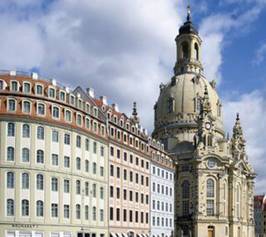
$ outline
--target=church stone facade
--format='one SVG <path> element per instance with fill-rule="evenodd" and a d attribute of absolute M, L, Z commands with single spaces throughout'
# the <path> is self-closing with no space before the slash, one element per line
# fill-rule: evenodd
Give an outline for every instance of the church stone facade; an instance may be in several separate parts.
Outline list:
<path fill-rule="evenodd" d="M 160 85 L 160 95 L 154 107 L 155 113 L 155 128 L 153 132 L 153 137 L 162 141 L 169 153 L 173 155 L 176 163 L 175 184 L 175 237 L 254 237 L 253 195 L 255 173 L 249 163 L 245 148 L 245 141 L 238 114 L 232 132 L 232 137 L 226 136 L 223 126 L 222 111 L 222 105 L 216 90 L 214 81 L 210 82 L 205 78 L 201 61 L 201 47 L 202 41 L 196 29 L 192 24 L 190 11 L 188 7 L 187 20 L 179 30 L 179 34 L 176 38 L 177 52 L 177 59 L 174 69 L 174 75 L 169 83 Z"/>

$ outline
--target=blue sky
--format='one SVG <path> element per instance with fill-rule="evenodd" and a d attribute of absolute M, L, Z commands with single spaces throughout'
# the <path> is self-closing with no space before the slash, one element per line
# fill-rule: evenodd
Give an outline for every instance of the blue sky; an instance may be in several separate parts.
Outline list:
<path fill-rule="evenodd" d="M 0 69 L 14 69 L 26 71 L 36 70 L 45 77 L 54 78 L 62 84 L 73 88 L 80 84 L 83 88 L 94 87 L 97 96 L 106 95 L 109 103 L 117 103 L 121 111 L 130 114 L 133 101 L 137 101 L 142 123 L 151 133 L 153 126 L 153 106 L 158 96 L 160 83 L 167 83 L 171 78 L 176 55 L 174 38 L 185 18 L 187 1 L 177 0 L 99 0 L 95 1 L 81 0 L 0 0 L 0 27 L 1 33 L 0 56 Z M 242 122 L 247 142 L 247 149 L 250 161 L 258 174 L 256 189 L 259 194 L 266 191 L 265 159 L 266 155 L 265 143 L 266 139 L 266 98 L 265 94 L 266 60 L 266 0 L 191 0 L 193 20 L 198 29 L 203 40 L 203 62 L 208 80 L 216 79 L 218 83 L 218 91 L 223 103 L 225 129 L 231 133 L 234 122 L 236 112 L 240 112 Z"/>

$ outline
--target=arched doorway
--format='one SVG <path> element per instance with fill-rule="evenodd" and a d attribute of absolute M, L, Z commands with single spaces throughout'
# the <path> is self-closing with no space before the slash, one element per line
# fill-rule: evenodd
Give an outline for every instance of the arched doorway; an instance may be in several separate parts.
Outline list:
<path fill-rule="evenodd" d="M 209 226 L 208 229 L 208 237 L 215 237 L 215 228 L 213 226 Z"/>

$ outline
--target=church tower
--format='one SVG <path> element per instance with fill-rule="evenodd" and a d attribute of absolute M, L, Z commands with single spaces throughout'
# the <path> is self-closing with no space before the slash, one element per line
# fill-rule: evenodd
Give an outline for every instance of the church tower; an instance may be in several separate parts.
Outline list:
<path fill-rule="evenodd" d="M 210 82 L 205 78 L 201 58 L 201 49 L 202 41 L 196 28 L 192 22 L 190 7 L 188 7 L 186 22 L 180 28 L 176 39 L 177 57 L 174 69 L 174 74 L 169 83 L 160 85 L 160 95 L 154 107 L 155 115 L 153 137 L 162 141 L 168 151 L 173 155 L 176 164 L 175 183 L 175 237 L 254 237 L 253 198 L 255 173 L 249 163 L 245 148 L 245 142 L 243 130 L 240 123 L 240 119 L 238 114 L 231 139 L 225 137 L 222 115 L 222 104 L 216 90 L 215 81 Z"/>

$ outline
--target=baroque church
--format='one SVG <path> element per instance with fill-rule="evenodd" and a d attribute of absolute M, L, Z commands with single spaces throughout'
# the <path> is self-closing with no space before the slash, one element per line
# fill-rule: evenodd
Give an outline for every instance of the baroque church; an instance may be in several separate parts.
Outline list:
<path fill-rule="evenodd" d="M 210 82 L 205 78 L 201 58 L 202 48 L 201 50 L 202 41 L 197 30 L 192 22 L 190 8 L 188 7 L 187 19 L 181 27 L 175 40 L 177 48 L 177 58 L 174 70 L 174 75 L 169 83 L 160 85 L 160 95 L 154 107 L 155 113 L 155 128 L 153 132 L 153 137 L 162 141 L 167 151 L 174 157 L 176 165 L 175 186 L 175 237 L 255 237 L 254 226 L 253 205 L 254 183 L 255 173 L 248 161 L 248 157 L 246 153 L 244 136 L 240 121 L 239 115 L 237 114 L 231 137 L 225 135 L 222 114 L 222 104 L 216 89 L 215 81 Z"/>

